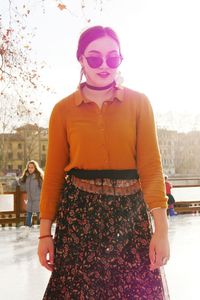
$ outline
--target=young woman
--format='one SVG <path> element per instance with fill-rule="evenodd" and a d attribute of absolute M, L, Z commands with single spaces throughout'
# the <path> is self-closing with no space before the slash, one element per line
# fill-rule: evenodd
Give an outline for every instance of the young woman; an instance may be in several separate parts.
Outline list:
<path fill-rule="evenodd" d="M 116 299 L 168 299 L 166 287 L 159 268 L 167 263 L 169 256 L 168 230 L 166 212 L 167 201 L 152 109 L 146 96 L 124 87 L 120 88 L 116 85 L 117 70 L 123 59 L 118 37 L 112 29 L 96 26 L 88 29 L 81 34 L 78 45 L 77 58 L 81 66 L 81 79 L 83 74 L 86 79 L 73 94 L 56 104 L 51 114 L 49 129 L 49 140 L 48 153 L 41 199 L 41 221 L 38 251 L 39 259 L 43 266 L 52 272 L 43 300 L 80 299 Z M 54 240 L 51 234 L 51 224 L 56 219 L 57 224 Z M 150 212 L 154 219 L 155 230 L 152 234 L 150 219 Z"/>
<path fill-rule="evenodd" d="M 27 194 L 26 219 L 26 225 L 28 230 L 32 225 L 32 217 L 33 213 L 37 213 L 37 221 L 39 225 L 40 219 L 40 212 L 39 208 L 40 202 L 40 194 L 42 185 L 43 177 L 43 172 L 36 161 L 32 160 L 28 162 L 26 167 L 21 178 L 19 179 L 19 183 L 21 187 Z M 29 232 L 27 231 L 23 234 L 25 235 Z"/>

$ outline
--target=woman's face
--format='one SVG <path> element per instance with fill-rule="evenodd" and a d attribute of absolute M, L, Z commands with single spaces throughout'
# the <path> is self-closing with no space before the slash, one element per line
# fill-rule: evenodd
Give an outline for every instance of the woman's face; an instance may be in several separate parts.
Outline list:
<path fill-rule="evenodd" d="M 118 58 L 120 59 L 120 54 L 119 47 L 116 41 L 110 37 L 106 36 L 98 39 L 92 42 L 86 47 L 85 51 L 80 60 L 80 62 L 83 68 L 86 79 L 88 84 L 96 86 L 104 86 L 109 84 L 113 82 L 116 76 L 117 67 L 111 68 L 106 62 L 107 59 L 110 58 L 110 61 L 115 60 Z M 103 60 L 101 66 L 95 66 L 95 61 L 100 60 L 101 63 L 101 57 Z M 94 63 L 92 68 L 89 64 L 91 60 Z"/>
<path fill-rule="evenodd" d="M 28 166 L 28 170 L 29 174 L 33 174 L 35 172 L 35 168 L 34 164 L 30 163 Z"/>

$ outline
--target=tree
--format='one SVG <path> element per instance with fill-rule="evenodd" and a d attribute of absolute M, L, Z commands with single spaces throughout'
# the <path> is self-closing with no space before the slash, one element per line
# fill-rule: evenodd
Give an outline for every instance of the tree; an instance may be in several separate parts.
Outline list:
<path fill-rule="evenodd" d="M 27 120 L 27 116 L 29 119 L 32 111 L 35 117 L 41 116 L 41 112 L 39 111 L 40 103 L 38 99 L 36 90 L 41 89 L 46 87 L 40 82 L 40 69 L 44 68 L 44 64 L 38 63 L 31 55 L 31 39 L 35 36 L 33 32 L 29 31 L 25 21 L 31 11 L 24 5 L 22 7 L 17 6 L 13 8 L 12 1 L 8 1 L 9 13 L 8 15 L 9 23 L 6 28 L 6 22 L 3 23 L 2 15 L 0 18 L 0 90 L 1 100 L 0 105 L 1 109 L 0 122 L 0 130 L 4 132 L 8 128 L 9 130 L 20 121 L 21 123 Z M 21 7 L 23 9 L 21 13 L 20 11 Z"/>
<path fill-rule="evenodd" d="M 4 148 L 5 142 L 9 135 L 5 135 L 6 132 L 12 132 L 18 125 L 25 123 L 38 123 L 42 114 L 40 107 L 41 103 L 37 93 L 43 90 L 50 90 L 40 81 L 40 70 L 44 68 L 46 64 L 36 61 L 31 53 L 31 44 L 34 33 L 27 25 L 27 21 L 30 11 L 25 5 L 14 6 L 14 1 L 9 0 L 4 8 L 7 12 L 7 14 L 2 11 L 0 18 L 0 125 L 1 139 L 1 167 L 4 167 L 6 160 Z"/>
<path fill-rule="evenodd" d="M 105 2 L 110 1 L 108 0 L 89 0 L 91 1 L 85 0 L 79 0 L 81 12 L 82 12 L 82 17 L 88 22 L 92 21 L 91 20 L 91 19 L 87 17 L 87 9 L 91 9 L 91 5 L 93 6 L 92 9 L 97 10 L 98 10 L 101 12 L 103 11 L 103 7 Z M 70 7 L 68 2 L 68 4 L 64 4 L 68 1 L 63 1 L 55 0 L 54 1 L 58 8 L 59 9 L 62 11 L 66 11 L 73 14 L 73 12 Z M 50 0 L 46 0 L 45 2 L 47 2 Z M 43 0 L 43 2 L 45 1 Z"/>

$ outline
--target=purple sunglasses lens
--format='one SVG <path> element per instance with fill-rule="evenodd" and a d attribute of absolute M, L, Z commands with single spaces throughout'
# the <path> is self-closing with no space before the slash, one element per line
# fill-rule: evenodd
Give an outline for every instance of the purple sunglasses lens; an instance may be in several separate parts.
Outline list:
<path fill-rule="evenodd" d="M 112 57 L 108 57 L 106 60 L 107 65 L 111 68 L 116 68 L 121 64 L 122 58 L 121 56 L 114 56 Z"/>
<path fill-rule="evenodd" d="M 100 57 L 96 57 L 92 56 L 90 57 L 86 57 L 88 65 L 92 68 L 97 68 L 101 66 L 103 62 L 103 59 Z"/>

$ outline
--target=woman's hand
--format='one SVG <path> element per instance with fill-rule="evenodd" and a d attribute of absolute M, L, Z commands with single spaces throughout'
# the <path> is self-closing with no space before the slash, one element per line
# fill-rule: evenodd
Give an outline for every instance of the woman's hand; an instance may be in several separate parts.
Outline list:
<path fill-rule="evenodd" d="M 41 219 L 40 222 L 40 237 L 44 236 L 43 237 L 45 238 L 41 238 L 39 239 L 38 250 L 38 254 L 41 265 L 45 267 L 47 269 L 51 271 L 53 270 L 54 258 L 54 247 L 53 240 L 51 236 L 51 229 L 52 221 L 48 219 Z M 49 236 L 48 237 L 44 237 L 45 236 Z"/>
<path fill-rule="evenodd" d="M 155 230 L 153 234 L 150 242 L 149 253 L 150 262 L 151 262 L 150 266 L 150 270 L 153 270 L 162 266 L 166 264 L 170 257 L 170 250 L 168 236 L 168 224 L 166 210 L 167 209 L 159 208 L 152 211 L 152 215 L 154 220 L 154 224 Z"/>
<path fill-rule="evenodd" d="M 166 264 L 169 259 L 170 255 L 170 251 L 168 238 L 167 234 L 159 234 L 155 232 L 152 237 L 150 244 L 149 251 L 149 256 L 151 264 L 150 265 L 150 270 L 156 270 L 154 269 L 159 268 L 162 266 Z"/>
<path fill-rule="evenodd" d="M 49 271 L 53 271 L 54 257 L 54 248 L 53 239 L 50 237 L 42 239 L 39 240 L 38 249 L 38 254 L 39 260 L 42 266 L 49 270 Z"/>

